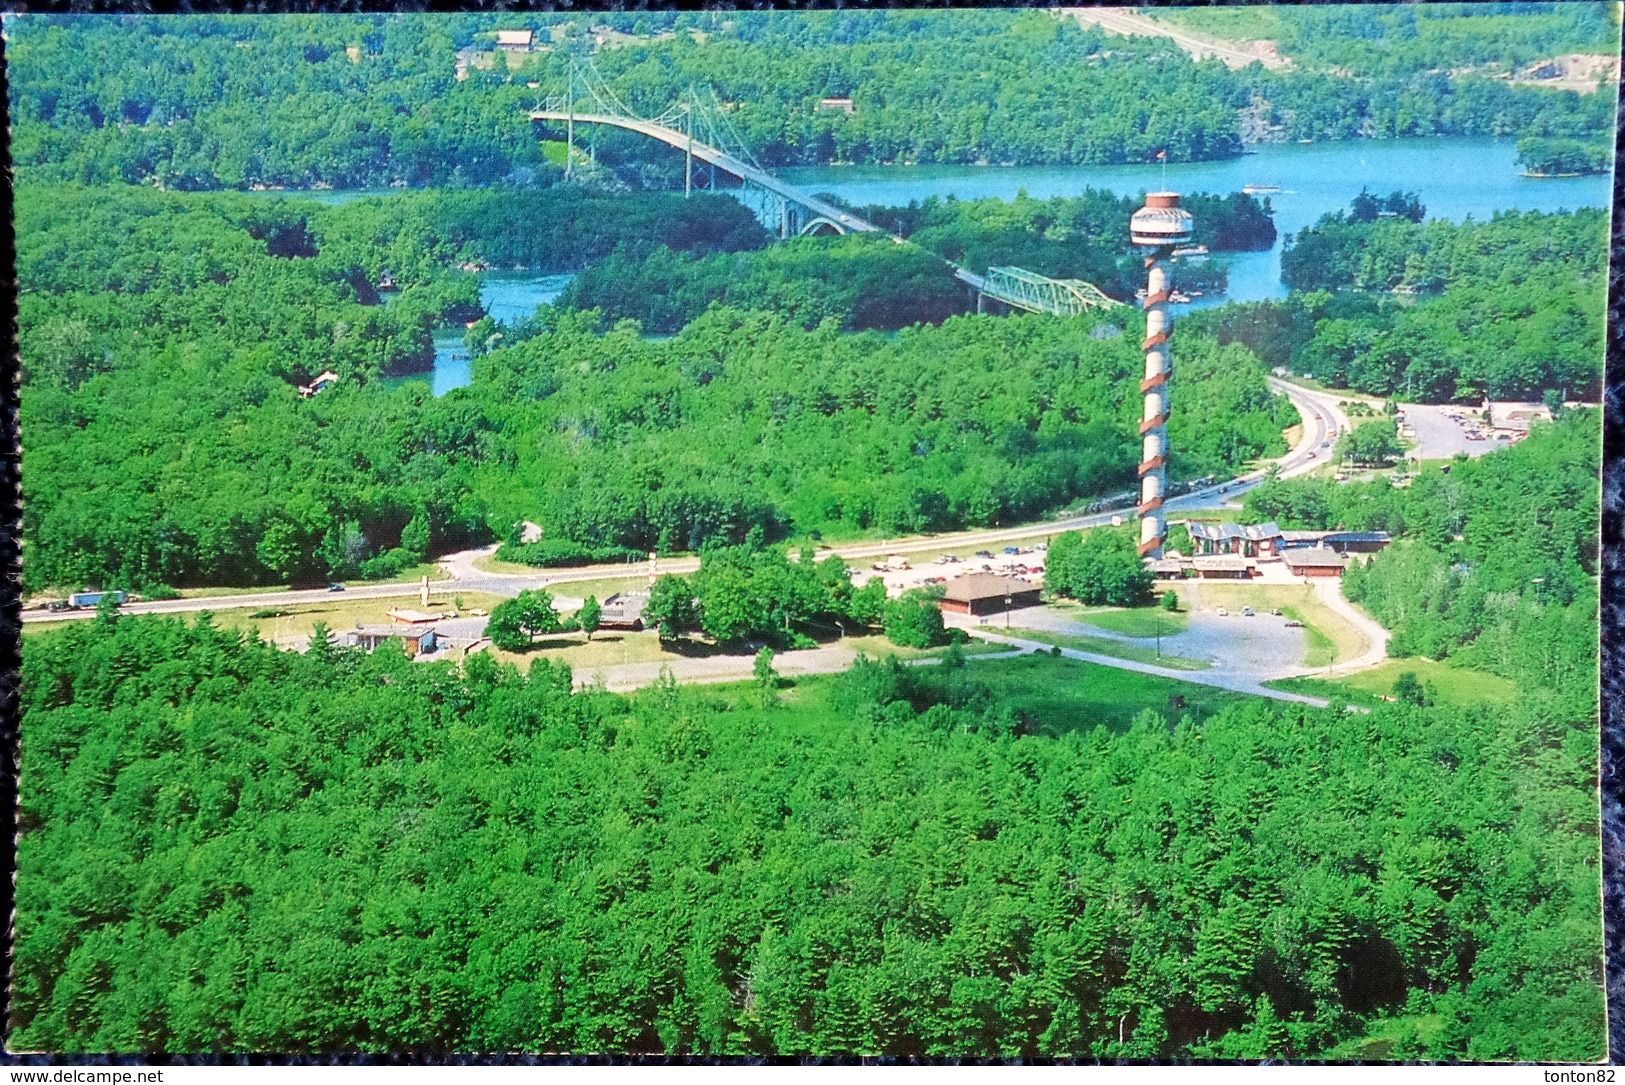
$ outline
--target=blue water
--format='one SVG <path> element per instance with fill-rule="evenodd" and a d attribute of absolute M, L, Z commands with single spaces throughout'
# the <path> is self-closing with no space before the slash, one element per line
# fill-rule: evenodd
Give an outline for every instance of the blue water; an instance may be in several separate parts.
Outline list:
<path fill-rule="evenodd" d="M 574 275 L 539 275 L 528 272 L 493 272 L 480 275 L 480 299 L 488 314 L 499 323 L 510 324 L 531 317 L 539 305 L 552 303 L 568 285 Z M 445 326 L 436 330 L 433 338 L 434 356 L 433 368 L 429 372 L 385 379 L 386 387 L 398 387 L 410 380 L 428 381 L 433 395 L 438 398 L 455 388 L 467 386 L 472 382 L 471 363 L 464 340 L 465 328 L 461 326 Z"/>
<path fill-rule="evenodd" d="M 1165 187 L 1182 192 L 1234 193 L 1250 183 L 1279 185 L 1282 191 L 1269 196 L 1280 238 L 1269 252 L 1224 254 L 1230 266 L 1228 296 L 1198 299 L 1197 306 L 1285 297 L 1286 289 L 1280 280 L 1281 241 L 1330 212 L 1346 208 L 1363 186 L 1382 196 L 1399 189 L 1418 193 L 1429 217 L 1460 221 L 1470 217 L 1482 220 L 1511 209 L 1550 211 L 1610 206 L 1612 179 L 1607 175 L 1554 179 L 1520 177 L 1513 142 L 1483 138 L 1447 137 L 1386 141 L 1368 140 L 1306 144 L 1265 144 L 1243 157 L 1215 162 L 1171 164 L 1165 168 L 1154 165 L 1034 167 L 918 166 L 809 167 L 780 170 L 783 179 L 812 192 L 829 192 L 855 205 L 902 205 L 931 196 L 965 199 L 1013 198 L 1022 191 L 1036 199 L 1076 195 L 1090 187 L 1130 196 Z"/>

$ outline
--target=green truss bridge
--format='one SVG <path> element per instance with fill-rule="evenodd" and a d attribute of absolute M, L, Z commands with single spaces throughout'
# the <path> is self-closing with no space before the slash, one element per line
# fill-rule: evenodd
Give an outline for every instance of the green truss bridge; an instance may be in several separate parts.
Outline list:
<path fill-rule="evenodd" d="M 612 127 L 634 132 L 685 152 L 685 196 L 694 188 L 696 161 L 737 179 L 766 222 L 783 238 L 821 233 L 885 233 L 879 226 L 779 179 L 757 161 L 731 123 L 713 91 L 692 89 L 657 118 L 643 118 L 626 108 L 589 60 L 573 62 L 567 93 L 547 99 L 529 114 L 534 123 L 566 126 L 566 175 L 573 166 L 576 124 Z M 1016 267 L 993 267 L 983 276 L 945 260 L 973 295 L 979 313 L 985 311 L 989 301 L 1011 308 L 1065 316 L 1122 305 L 1086 281 L 1050 278 Z M 910 244 L 904 238 L 890 235 L 898 244 Z"/>

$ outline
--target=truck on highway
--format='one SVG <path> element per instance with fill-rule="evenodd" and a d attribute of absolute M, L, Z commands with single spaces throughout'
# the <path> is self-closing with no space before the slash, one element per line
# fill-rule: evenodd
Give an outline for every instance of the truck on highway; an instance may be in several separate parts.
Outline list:
<path fill-rule="evenodd" d="M 125 591 L 114 591 L 106 592 L 102 591 L 90 592 L 73 593 L 68 600 L 69 606 L 74 609 L 93 608 L 99 605 L 104 597 L 111 597 L 115 605 L 123 605 L 127 597 Z"/>

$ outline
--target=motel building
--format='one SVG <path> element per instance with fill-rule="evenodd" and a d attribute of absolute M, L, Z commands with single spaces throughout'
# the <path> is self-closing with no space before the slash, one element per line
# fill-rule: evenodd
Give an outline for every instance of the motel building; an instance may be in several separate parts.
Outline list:
<path fill-rule="evenodd" d="M 1247 558 L 1272 558 L 1280 552 L 1283 533 L 1274 521 L 1253 525 L 1241 525 L 1233 523 L 1210 523 L 1192 522 L 1187 525 L 1195 555 L 1235 555 Z"/>
<path fill-rule="evenodd" d="M 1282 560 L 1289 572 L 1301 577 L 1341 577 L 1346 569 L 1349 559 L 1331 548 L 1322 546 L 1291 549 L 1282 554 Z"/>
<path fill-rule="evenodd" d="M 977 573 L 956 578 L 946 585 L 944 595 L 938 602 L 939 609 L 946 613 L 968 614 L 974 616 L 984 616 L 1012 609 L 1038 606 L 1041 602 L 1041 592 L 1038 586 L 1023 580 L 986 573 Z"/>

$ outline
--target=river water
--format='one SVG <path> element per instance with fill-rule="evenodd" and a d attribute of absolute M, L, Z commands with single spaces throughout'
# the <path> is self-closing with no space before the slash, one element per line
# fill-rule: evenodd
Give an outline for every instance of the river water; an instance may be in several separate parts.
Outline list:
<path fill-rule="evenodd" d="M 1021 191 L 1037 199 L 1075 195 L 1090 187 L 1132 197 L 1164 187 L 1186 193 L 1233 194 L 1249 184 L 1278 185 L 1282 192 L 1268 195 L 1280 237 L 1268 252 L 1224 254 L 1230 266 L 1228 295 L 1198 299 L 1194 307 L 1286 297 L 1280 274 L 1280 255 L 1284 239 L 1317 221 L 1324 214 L 1346 208 L 1363 186 L 1382 196 L 1396 190 L 1418 193 L 1429 217 L 1460 221 L 1470 216 L 1481 220 L 1510 209 L 1550 211 L 1610 206 L 1612 182 L 1607 174 L 1573 178 L 1535 179 L 1520 176 L 1513 142 L 1483 138 L 1443 137 L 1399 140 L 1361 140 L 1304 144 L 1262 144 L 1240 158 L 1211 162 L 1169 164 L 1165 171 L 1158 165 L 1035 167 L 916 166 L 815 167 L 780 170 L 783 179 L 811 192 L 829 192 L 854 205 L 902 205 L 929 197 L 1013 199 Z"/>
<path fill-rule="evenodd" d="M 530 272 L 487 272 L 480 276 L 480 299 L 487 313 L 499 323 L 511 324 L 533 315 L 538 305 L 553 303 L 575 276 L 569 274 L 541 275 Z M 428 381 L 433 395 L 439 398 L 453 389 L 471 384 L 471 361 L 464 341 L 465 327 L 459 325 L 438 327 L 433 336 L 434 358 L 432 369 L 427 372 L 383 379 L 385 387 L 398 387 L 409 381 Z"/>
<path fill-rule="evenodd" d="M 1276 246 L 1265 252 L 1222 254 L 1229 265 L 1229 293 L 1195 299 L 1192 308 L 1286 297 L 1280 262 L 1283 241 L 1328 213 L 1347 208 L 1363 186 L 1382 197 L 1395 190 L 1417 193 L 1431 218 L 1483 220 L 1505 210 L 1557 211 L 1610 205 L 1611 175 L 1544 179 L 1521 177 L 1512 141 L 1443 136 L 1439 138 L 1259 145 L 1241 158 L 1213 162 L 1143 165 L 1040 167 L 914 166 L 808 167 L 779 169 L 781 178 L 812 193 L 831 193 L 854 205 L 902 205 L 932 197 L 965 199 L 1074 196 L 1091 187 L 1130 197 L 1165 187 L 1181 192 L 1231 194 L 1250 184 L 1279 186 L 1280 192 L 1267 195 L 1279 234 Z M 493 319 L 506 324 L 531 315 L 537 305 L 555 301 L 572 276 L 519 273 L 488 273 L 481 277 L 481 298 Z M 462 328 L 447 328 L 436 335 L 434 371 L 389 382 L 428 378 L 436 397 L 471 381 Z M 395 191 L 301 193 L 331 203 Z"/>

